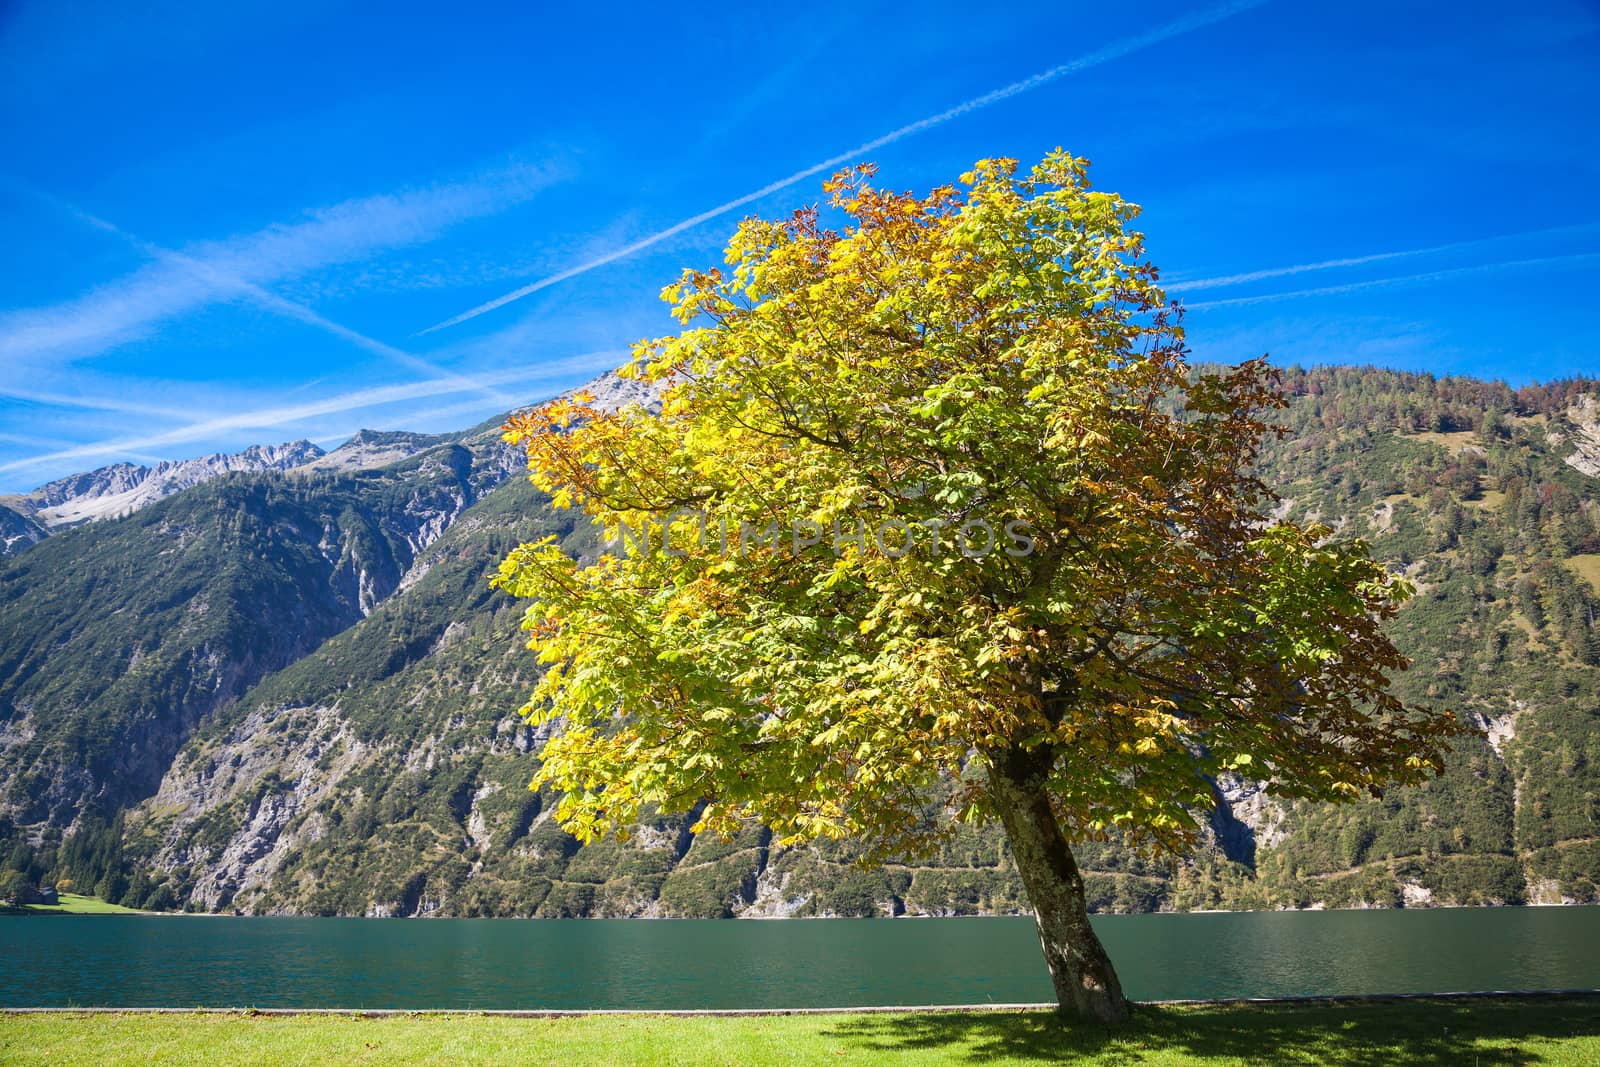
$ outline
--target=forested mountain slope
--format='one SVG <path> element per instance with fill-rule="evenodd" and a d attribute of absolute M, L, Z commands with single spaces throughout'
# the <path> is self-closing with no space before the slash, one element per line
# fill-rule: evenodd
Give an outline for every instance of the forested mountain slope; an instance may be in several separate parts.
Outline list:
<path fill-rule="evenodd" d="M 1486 729 L 1487 740 L 1463 743 L 1445 775 L 1431 786 L 1341 808 L 1295 805 L 1258 855 L 1257 888 L 1271 891 L 1273 903 L 1325 904 L 1593 900 L 1600 867 L 1600 576 L 1600 480 L 1590 447 L 1597 426 L 1594 382 L 1570 382 L 1512 392 L 1499 384 L 1345 369 L 1291 374 L 1287 382 L 1300 399 L 1290 411 L 1291 434 L 1272 453 L 1266 471 L 1293 519 L 1319 518 L 1372 543 L 1376 555 L 1408 570 L 1420 593 L 1395 622 L 1392 636 L 1415 665 L 1395 686 L 1407 699 L 1455 708 Z"/>
<path fill-rule="evenodd" d="M 86 812 L 107 817 L 150 794 L 194 726 L 268 674 L 295 661 L 361 618 L 398 586 L 416 556 L 487 486 L 505 478 L 499 448 L 490 456 L 491 470 L 466 446 L 451 444 L 384 470 L 225 474 L 127 516 L 58 533 L 16 557 L 0 573 L 0 814 L 14 824 L 60 830 Z"/>
<path fill-rule="evenodd" d="M 973 913 L 1017 911 L 1023 896 L 997 831 L 965 831 L 936 854 L 868 871 L 839 846 L 778 852 L 758 826 L 731 843 L 687 834 L 685 818 L 658 818 L 625 841 L 580 847 L 549 820 L 552 797 L 527 793 L 539 739 L 514 716 L 536 668 L 516 637 L 520 608 L 486 583 L 510 546 L 552 531 L 575 553 L 593 549 L 592 533 L 542 505 L 488 427 L 449 439 L 374 434 L 350 446 L 290 472 L 226 476 L 124 518 L 62 533 L 23 551 L 0 571 L 0 779 L 6 864 L 44 879 L 67 877 L 139 906 L 330 914 L 652 915 Z M 1600 382 L 1572 382 L 1515 391 L 1496 384 L 1359 369 L 1287 371 L 1289 435 L 1269 448 L 1263 474 L 1282 492 L 1284 515 L 1329 523 L 1412 575 L 1421 593 L 1393 624 L 1394 638 L 1416 663 L 1396 684 L 1407 698 L 1455 708 L 1484 727 L 1436 783 L 1344 807 L 1276 803 L 1249 782 L 1223 782 L 1210 846 L 1190 863 L 1157 862 L 1108 843 L 1080 850 L 1100 910 L 1590 901 L 1600 878 L 1600 433 Z"/>

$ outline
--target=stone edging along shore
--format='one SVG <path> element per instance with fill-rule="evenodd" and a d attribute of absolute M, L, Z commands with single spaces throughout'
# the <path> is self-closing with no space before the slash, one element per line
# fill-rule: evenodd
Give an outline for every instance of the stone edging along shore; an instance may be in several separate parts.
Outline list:
<path fill-rule="evenodd" d="M 595 1016 L 720 1017 L 879 1014 L 914 1014 L 1053 1011 L 1055 1003 L 984 1003 L 961 1005 L 722 1009 L 451 1009 L 139 1007 L 0 1007 L 0 1015 L 49 1014 L 206 1014 L 250 1016 L 350 1016 L 366 1018 L 434 1016 L 487 1016 L 521 1018 L 557 1018 Z M 1423 1001 L 1600 996 L 1600 989 L 1569 989 L 1377 994 L 1139 1001 L 1140 1006 L 1217 1006 L 1347 1004 Z"/>

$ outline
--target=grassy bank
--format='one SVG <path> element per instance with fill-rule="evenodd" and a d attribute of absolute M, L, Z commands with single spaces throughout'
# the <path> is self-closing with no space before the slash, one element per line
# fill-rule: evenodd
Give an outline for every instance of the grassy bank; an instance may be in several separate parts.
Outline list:
<path fill-rule="evenodd" d="M 1383 1065 L 1592 1065 L 1600 1062 L 1600 998 L 1552 997 L 1294 1004 L 1143 1007 L 1133 1023 L 1115 1031 L 1063 1022 L 1047 1012 L 1002 1012 L 730 1017 L 590 1016 L 550 1019 L 438 1014 L 384 1017 L 223 1014 L 48 1014 L 0 1016 L 0 1062 L 15 1064 L 397 1064 L 428 1062 L 561 1065 L 658 1064 L 1081 1064 L 1085 1065 L 1322 1064 L 1367 1067 Z"/>
<path fill-rule="evenodd" d="M 96 897 L 69 893 L 62 893 L 59 898 L 59 903 L 52 905 L 32 905 L 8 906 L 4 911 L 9 914 L 147 914 L 140 911 L 104 901 Z"/>

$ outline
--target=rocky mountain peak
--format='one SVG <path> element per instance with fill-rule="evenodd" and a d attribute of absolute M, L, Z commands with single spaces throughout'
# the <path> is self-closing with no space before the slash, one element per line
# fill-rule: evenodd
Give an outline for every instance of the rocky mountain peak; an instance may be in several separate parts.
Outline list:
<path fill-rule="evenodd" d="M 235 454 L 218 453 L 182 461 L 163 461 L 151 466 L 120 462 L 51 482 L 26 494 L 5 498 L 3 504 L 46 528 L 64 526 L 122 515 L 139 509 L 175 493 L 230 472 L 282 471 L 301 466 L 323 455 L 323 450 L 308 440 L 301 440 L 275 445 L 253 445 Z"/>

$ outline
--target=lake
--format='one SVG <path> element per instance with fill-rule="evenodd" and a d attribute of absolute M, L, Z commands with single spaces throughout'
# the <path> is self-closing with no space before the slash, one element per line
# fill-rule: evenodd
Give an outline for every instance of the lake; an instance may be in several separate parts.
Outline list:
<path fill-rule="evenodd" d="M 1048 1001 L 1052 994 L 1030 920 L 1006 918 L 746 921 L 552 920 L 417 920 L 100 916 L 0 917 L 0 1006 L 240 1007 L 452 1009 L 625 1009 L 823 1007 Z M 1600 987 L 1600 907 L 1104 916 L 1094 921 L 1133 999 L 1159 999 L 1586 988 Z"/>

